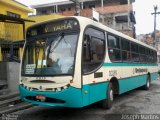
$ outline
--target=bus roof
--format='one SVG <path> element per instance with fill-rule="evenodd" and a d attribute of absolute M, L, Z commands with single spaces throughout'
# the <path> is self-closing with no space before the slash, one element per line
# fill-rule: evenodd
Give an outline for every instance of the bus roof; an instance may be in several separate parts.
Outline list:
<path fill-rule="evenodd" d="M 144 43 L 140 41 L 129 36 L 122 33 L 111 28 L 106 26 L 101 23 L 100 23 L 88 18 L 79 16 L 71 16 L 73 17 L 77 19 L 79 19 L 77 20 L 82 22 L 80 24 L 86 25 L 85 26 L 89 24 L 104 30 L 114 34 L 120 37 L 122 37 L 129 40 L 139 44 L 143 46 L 147 47 L 151 49 L 156 50 L 155 48 Z"/>
<path fill-rule="evenodd" d="M 111 28 L 106 26 L 101 23 L 95 21 L 86 17 L 78 16 L 69 16 L 65 17 L 56 19 L 53 19 L 56 20 L 62 19 L 60 20 L 67 18 L 74 18 L 78 20 L 80 24 L 80 26 L 83 26 L 84 27 L 88 25 L 91 25 L 104 30 L 108 32 L 112 33 L 118 36 L 129 40 L 139 44 L 141 45 L 157 51 L 154 47 L 148 45 L 140 41 L 129 36 L 122 33 Z M 29 27 L 28 29 L 33 27 L 36 26 L 52 21 L 54 20 L 49 20 L 50 21 L 45 21 L 40 23 L 34 24 L 35 25 Z"/>

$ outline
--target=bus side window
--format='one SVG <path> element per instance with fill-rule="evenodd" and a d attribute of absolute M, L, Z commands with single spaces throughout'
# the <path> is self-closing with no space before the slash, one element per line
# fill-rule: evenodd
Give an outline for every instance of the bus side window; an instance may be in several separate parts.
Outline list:
<path fill-rule="evenodd" d="M 82 56 L 83 58 L 82 65 L 83 73 L 86 73 L 91 72 L 97 69 L 102 63 L 104 59 L 105 49 L 105 44 L 104 33 L 95 29 L 91 28 L 88 28 L 85 32 L 83 43 L 83 52 Z"/>
<path fill-rule="evenodd" d="M 120 62 L 121 61 L 121 57 L 120 42 L 120 38 L 119 37 L 112 34 L 108 33 L 108 40 L 107 38 L 108 42 L 108 47 L 109 57 L 112 62 Z"/>
<path fill-rule="evenodd" d="M 90 49 L 90 36 L 89 35 L 85 35 L 84 37 L 83 50 L 83 61 L 86 62 L 91 60 Z"/>

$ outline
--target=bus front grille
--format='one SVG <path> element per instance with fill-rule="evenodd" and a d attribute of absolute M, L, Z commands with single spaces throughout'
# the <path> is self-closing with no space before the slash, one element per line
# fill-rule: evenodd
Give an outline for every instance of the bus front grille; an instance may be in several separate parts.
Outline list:
<path fill-rule="evenodd" d="M 65 103 L 65 101 L 63 100 L 61 100 L 53 98 L 46 97 L 46 100 L 42 102 L 53 103 Z M 28 97 L 24 97 L 28 100 L 34 101 L 41 102 L 38 98 L 37 100 L 35 96 L 26 96 Z"/>

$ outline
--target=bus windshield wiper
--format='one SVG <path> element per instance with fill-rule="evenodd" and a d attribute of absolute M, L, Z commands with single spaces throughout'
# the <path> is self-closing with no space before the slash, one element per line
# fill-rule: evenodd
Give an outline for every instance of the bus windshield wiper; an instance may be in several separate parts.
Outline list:
<path fill-rule="evenodd" d="M 57 47 L 61 41 L 64 37 L 64 32 L 59 35 L 60 37 L 61 35 L 60 39 L 58 39 L 54 42 L 58 41 L 57 42 L 52 49 L 51 48 L 49 52 L 52 53 Z M 52 43 L 51 44 L 52 46 Z"/>
<path fill-rule="evenodd" d="M 56 49 L 60 42 L 61 42 L 61 40 L 64 38 L 64 32 L 60 33 L 56 36 L 56 39 L 54 39 L 51 42 L 49 46 L 49 47 L 47 52 L 47 60 L 49 58 L 49 53 L 52 53 L 56 47 Z M 51 50 L 52 44 L 53 44 L 53 42 L 55 43 L 57 41 L 57 42 Z M 58 39 L 60 37 L 60 39 Z M 61 37 L 60 36 L 61 36 Z"/>

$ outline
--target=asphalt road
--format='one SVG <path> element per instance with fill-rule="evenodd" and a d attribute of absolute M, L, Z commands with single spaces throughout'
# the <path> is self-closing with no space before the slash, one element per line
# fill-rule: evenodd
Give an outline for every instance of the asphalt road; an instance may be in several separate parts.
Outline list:
<path fill-rule="evenodd" d="M 17 119 L 20 120 L 123 120 L 121 119 L 128 120 L 130 119 L 134 116 L 129 117 L 125 115 L 127 115 L 133 114 L 131 115 L 144 114 L 146 115 L 151 114 L 159 114 L 156 118 L 152 118 L 155 120 L 156 119 L 160 120 L 160 85 L 160 80 L 155 80 L 157 81 L 152 82 L 151 87 L 149 91 L 146 91 L 140 88 L 129 92 L 119 96 L 115 98 L 114 104 L 111 110 L 105 110 L 100 107 L 99 104 L 94 104 L 80 109 L 62 108 L 58 108 L 46 107 L 36 106 L 32 108 L 26 110 L 15 112 L 14 115 L 17 115 Z"/>

